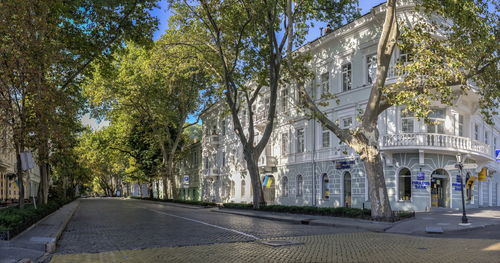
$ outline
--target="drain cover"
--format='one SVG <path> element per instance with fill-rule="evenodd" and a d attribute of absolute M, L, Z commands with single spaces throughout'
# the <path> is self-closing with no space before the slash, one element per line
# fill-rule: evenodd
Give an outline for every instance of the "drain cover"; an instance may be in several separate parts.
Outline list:
<path fill-rule="evenodd" d="M 288 246 L 295 245 L 303 245 L 303 243 L 298 241 L 292 240 L 267 240 L 263 241 L 260 241 L 260 243 L 274 247 Z"/>

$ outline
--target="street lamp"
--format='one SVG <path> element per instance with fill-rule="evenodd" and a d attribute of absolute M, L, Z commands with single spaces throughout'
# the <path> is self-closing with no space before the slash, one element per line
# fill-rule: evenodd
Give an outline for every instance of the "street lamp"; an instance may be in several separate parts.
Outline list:
<path fill-rule="evenodd" d="M 462 157 L 460 153 L 459 152 L 456 156 L 457 164 L 456 163 L 456 168 L 458 168 L 460 172 L 460 181 L 461 187 L 462 205 L 462 212 L 463 210 L 462 223 L 459 225 L 469 225 L 468 220 L 466 215 L 465 206 L 464 192 L 463 175 L 463 170 Z"/>

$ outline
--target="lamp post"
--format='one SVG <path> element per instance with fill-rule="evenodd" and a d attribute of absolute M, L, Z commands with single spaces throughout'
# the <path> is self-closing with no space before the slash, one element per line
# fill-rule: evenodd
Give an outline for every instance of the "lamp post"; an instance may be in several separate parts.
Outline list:
<path fill-rule="evenodd" d="M 456 167 L 459 169 L 460 173 L 461 194 L 462 200 L 462 209 L 463 213 L 462 217 L 462 221 L 461 225 L 469 225 L 468 220 L 466 215 L 465 206 L 464 190 L 463 177 L 463 169 L 462 158 L 461 154 L 457 154 L 456 157 L 457 162 Z"/>

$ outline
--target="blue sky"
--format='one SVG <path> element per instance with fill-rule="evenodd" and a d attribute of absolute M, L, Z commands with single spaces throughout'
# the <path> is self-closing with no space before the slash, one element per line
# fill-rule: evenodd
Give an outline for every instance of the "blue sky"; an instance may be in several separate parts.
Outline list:
<path fill-rule="evenodd" d="M 160 0 L 158 8 L 152 10 L 151 14 L 155 16 L 159 19 L 159 24 L 158 29 L 154 32 L 153 39 L 157 40 L 156 39 L 160 38 L 168 27 L 168 19 L 171 14 L 168 8 L 168 4 L 166 0 Z M 373 7 L 381 3 L 385 2 L 385 0 L 359 0 L 359 6 L 361 9 L 361 14 L 367 13 Z M 98 129 L 109 124 L 109 122 L 107 121 L 98 122 L 87 114 L 81 118 L 84 125 L 90 125 L 94 129 Z M 311 41 L 319 37 L 319 27 L 325 27 L 327 23 L 315 23 L 315 27 L 310 30 L 306 40 Z M 189 121 L 193 121 L 192 117 L 188 120 Z"/>
<path fill-rule="evenodd" d="M 154 40 L 158 39 L 165 31 L 168 27 L 168 19 L 171 14 L 168 9 L 168 4 L 166 0 L 161 0 L 159 3 L 159 8 L 154 9 L 151 13 L 158 18 L 160 23 L 158 30 L 154 34 Z M 381 3 L 385 2 L 385 0 L 359 0 L 359 6 L 361 9 L 361 14 L 367 13 L 373 7 Z M 319 28 L 322 27 L 324 28 L 326 25 L 326 23 L 317 23 L 314 28 L 311 29 L 308 36 L 308 41 L 313 40 L 319 36 Z"/>

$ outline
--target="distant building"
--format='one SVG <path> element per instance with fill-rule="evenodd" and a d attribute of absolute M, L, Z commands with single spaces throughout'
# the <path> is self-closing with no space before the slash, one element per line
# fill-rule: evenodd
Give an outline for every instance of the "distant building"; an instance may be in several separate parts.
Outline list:
<path fill-rule="evenodd" d="M 176 181 L 178 192 L 177 198 L 183 200 L 201 200 L 201 183 L 200 178 L 201 156 L 201 142 L 197 142 L 185 147 L 185 148 L 181 154 L 183 157 L 177 162 L 176 169 Z"/>

